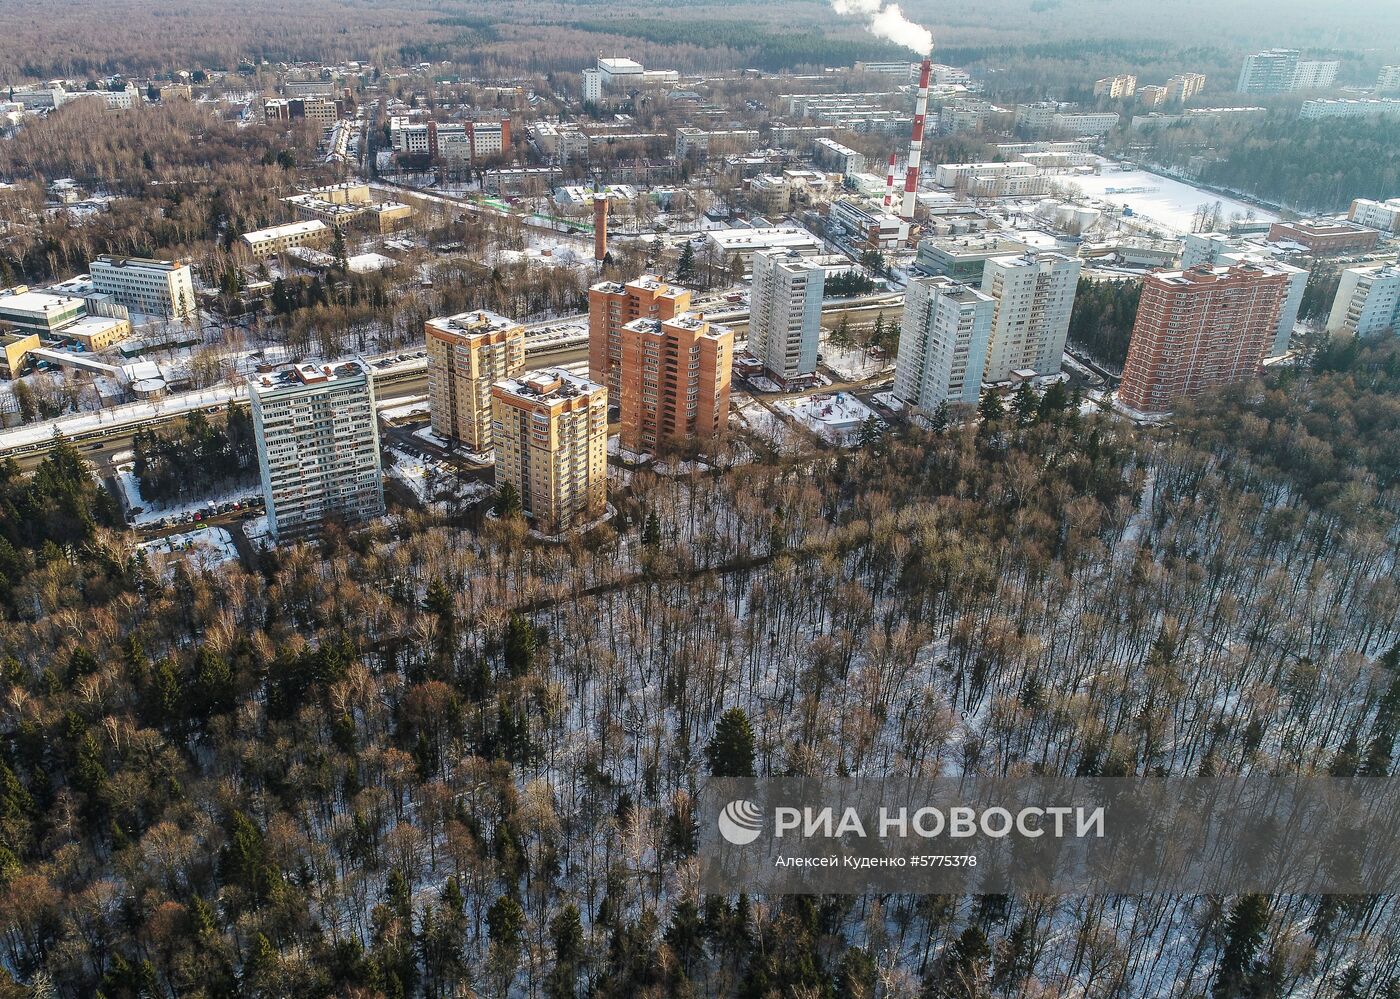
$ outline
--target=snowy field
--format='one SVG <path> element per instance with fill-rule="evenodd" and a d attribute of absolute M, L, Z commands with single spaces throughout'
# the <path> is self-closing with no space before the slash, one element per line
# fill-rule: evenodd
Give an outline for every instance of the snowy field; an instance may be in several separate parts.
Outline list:
<path fill-rule="evenodd" d="M 1131 208 L 1136 215 L 1181 233 L 1192 231 L 1193 215 L 1202 204 L 1213 205 L 1218 201 L 1222 207 L 1222 217 L 1227 221 L 1236 216 L 1243 218 L 1250 212 L 1258 221 L 1277 221 L 1279 216 L 1257 207 L 1195 187 L 1187 183 L 1140 170 L 1118 171 L 1110 161 L 1105 161 L 1100 175 L 1055 178 L 1067 188 L 1077 188 L 1084 196 Z"/>
<path fill-rule="evenodd" d="M 868 419 L 877 415 L 866 404 L 851 394 L 839 391 L 833 394 L 820 394 L 776 403 L 777 408 L 829 442 L 848 446 L 855 443 L 862 425 Z"/>

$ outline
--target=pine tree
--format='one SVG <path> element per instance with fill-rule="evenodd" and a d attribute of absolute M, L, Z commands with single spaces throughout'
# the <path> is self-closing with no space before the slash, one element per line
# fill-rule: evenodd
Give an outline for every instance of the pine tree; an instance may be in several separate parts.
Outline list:
<path fill-rule="evenodd" d="M 999 393 L 993 389 L 984 394 L 979 405 L 979 414 L 986 423 L 998 423 L 1005 415 L 1005 410 Z"/>
<path fill-rule="evenodd" d="M 1212 991 L 1213 999 L 1232 999 L 1250 995 L 1250 984 L 1257 971 L 1257 955 L 1268 925 L 1269 911 L 1268 901 L 1263 895 L 1251 894 L 1243 897 L 1232 911 L 1225 928 L 1225 945 Z"/>
<path fill-rule="evenodd" d="M 741 708 L 735 707 L 727 710 L 722 714 L 717 724 L 714 736 L 706 750 L 706 755 L 712 774 L 717 777 L 740 778 L 755 776 L 754 763 L 755 758 L 754 735 L 748 716 Z"/>
<path fill-rule="evenodd" d="M 496 516 L 502 519 L 509 519 L 521 515 L 522 509 L 520 495 L 513 483 L 507 482 L 500 486 L 493 509 Z"/>
<path fill-rule="evenodd" d="M 676 281 L 683 285 L 689 285 L 694 282 L 695 272 L 695 261 L 693 245 L 688 239 L 681 252 L 676 271 Z"/>

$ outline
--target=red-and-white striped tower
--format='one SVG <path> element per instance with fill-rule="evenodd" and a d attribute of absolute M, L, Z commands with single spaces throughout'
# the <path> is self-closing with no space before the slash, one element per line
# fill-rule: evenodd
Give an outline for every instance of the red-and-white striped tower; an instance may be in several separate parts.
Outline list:
<path fill-rule="evenodd" d="M 925 57 L 921 66 L 918 90 L 906 174 L 904 196 L 900 217 L 906 220 L 912 220 L 914 216 L 915 202 L 920 169 L 925 122 L 927 111 L 931 72 L 931 58 Z"/>
<path fill-rule="evenodd" d="M 896 169 L 896 153 L 891 153 L 888 160 L 888 168 L 886 182 L 886 191 L 883 204 L 887 211 L 892 208 L 894 201 L 894 188 Z"/>

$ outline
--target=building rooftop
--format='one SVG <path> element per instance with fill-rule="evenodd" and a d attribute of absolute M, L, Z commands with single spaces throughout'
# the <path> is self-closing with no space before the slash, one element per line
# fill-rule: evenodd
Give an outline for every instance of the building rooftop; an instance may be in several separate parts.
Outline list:
<path fill-rule="evenodd" d="M 522 324 L 502 315 L 483 310 L 474 310 L 447 317 L 434 318 L 428 321 L 429 325 L 441 331 L 469 337 L 522 328 Z"/>
<path fill-rule="evenodd" d="M 45 314 L 55 311 L 61 311 L 83 305 L 83 299 L 62 295 L 31 291 L 0 297 L 0 310 L 16 313 Z"/>
<path fill-rule="evenodd" d="M 549 368 L 529 372 L 519 377 L 504 379 L 495 383 L 493 388 L 504 394 L 532 403 L 546 403 L 577 398 L 582 395 L 602 390 L 602 386 L 585 378 L 573 374 L 562 368 Z"/>
<path fill-rule="evenodd" d="M 102 254 L 98 256 L 94 263 L 100 263 L 112 267 L 126 267 L 171 270 L 179 269 L 186 266 L 184 262 L 151 258 Z"/>
<path fill-rule="evenodd" d="M 261 372 L 249 377 L 248 382 L 251 391 L 256 395 L 282 390 L 331 383 L 339 380 L 369 376 L 369 367 L 358 359 L 327 364 L 302 363 L 291 365 L 271 372 Z"/>
<path fill-rule="evenodd" d="M 243 238 L 251 243 L 263 241 L 293 235 L 325 230 L 327 226 L 320 220 L 287 223 L 243 234 Z"/>

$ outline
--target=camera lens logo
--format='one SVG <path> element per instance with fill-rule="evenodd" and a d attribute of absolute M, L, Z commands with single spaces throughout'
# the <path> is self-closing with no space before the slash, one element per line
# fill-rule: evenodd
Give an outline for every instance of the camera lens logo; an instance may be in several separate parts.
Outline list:
<path fill-rule="evenodd" d="M 721 812 L 717 821 L 721 835 L 731 844 L 741 846 L 750 844 L 760 836 L 763 830 L 762 815 L 761 810 L 750 801 L 740 799 L 730 802 Z"/>

